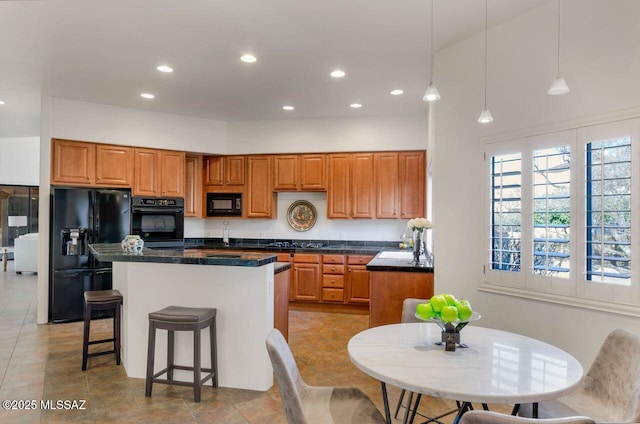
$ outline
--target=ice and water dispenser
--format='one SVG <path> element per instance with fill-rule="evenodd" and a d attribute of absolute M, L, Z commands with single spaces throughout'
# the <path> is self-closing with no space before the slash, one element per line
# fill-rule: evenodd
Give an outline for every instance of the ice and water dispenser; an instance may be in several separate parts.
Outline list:
<path fill-rule="evenodd" d="M 62 248 L 62 256 L 82 256 L 87 255 L 87 237 L 87 228 L 65 228 L 61 230 Z"/>

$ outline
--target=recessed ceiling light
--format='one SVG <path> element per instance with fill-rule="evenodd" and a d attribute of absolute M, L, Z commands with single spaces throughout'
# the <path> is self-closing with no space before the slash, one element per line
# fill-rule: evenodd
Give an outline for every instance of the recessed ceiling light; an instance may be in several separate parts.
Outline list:
<path fill-rule="evenodd" d="M 286 105 L 281 108 L 284 110 L 291 111 L 295 109 L 295 107 L 290 105 Z"/>
<path fill-rule="evenodd" d="M 250 54 L 246 54 L 242 56 L 241 56 L 240 60 L 246 63 L 253 63 L 257 61 L 257 58 L 254 56 Z"/>
<path fill-rule="evenodd" d="M 148 99 L 154 99 L 155 97 L 156 96 L 150 93 L 142 93 L 139 95 L 143 98 Z"/>
<path fill-rule="evenodd" d="M 403 90 L 399 89 L 395 89 L 391 91 L 390 90 L 390 94 L 396 96 L 403 94 Z"/>
<path fill-rule="evenodd" d="M 5 102 L 0 100 L 0 105 L 4 105 L 5 103 Z"/>
<path fill-rule="evenodd" d="M 341 78 L 345 76 L 346 74 L 344 71 L 340 70 L 335 70 L 331 72 L 330 75 L 335 78 Z"/>
<path fill-rule="evenodd" d="M 157 70 L 164 73 L 171 73 L 173 72 L 173 68 L 167 65 L 159 65 L 161 66 L 157 66 Z"/>
<path fill-rule="evenodd" d="M 355 109 L 363 107 L 362 106 L 362 104 L 356 103 L 352 103 L 350 106 L 350 107 Z"/>

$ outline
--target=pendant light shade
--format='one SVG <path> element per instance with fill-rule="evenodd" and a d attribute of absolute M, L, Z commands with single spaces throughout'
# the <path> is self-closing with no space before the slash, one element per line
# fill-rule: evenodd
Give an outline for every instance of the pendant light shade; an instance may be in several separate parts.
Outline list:
<path fill-rule="evenodd" d="M 487 35 L 488 29 L 488 0 L 485 0 L 485 44 L 484 71 L 484 107 L 479 116 L 477 122 L 485 124 L 493 121 L 493 118 L 490 112 L 487 108 L 487 53 L 488 39 Z"/>
<path fill-rule="evenodd" d="M 423 100 L 429 102 L 436 101 L 440 99 L 441 97 L 434 83 L 432 82 L 431 81 L 427 88 L 423 97 Z"/>
<path fill-rule="evenodd" d="M 553 81 L 548 91 L 548 95 L 559 95 L 564 94 L 569 92 L 570 90 L 565 80 L 560 75 L 560 0 L 558 0 L 558 10 L 557 14 L 558 20 L 557 31 L 558 29 L 557 40 L 557 76 Z"/>
<path fill-rule="evenodd" d="M 549 87 L 548 94 L 551 95 L 559 95 L 564 94 L 569 92 L 570 90 L 563 77 L 558 77 L 553 80 L 553 81 L 550 88 Z"/>
<path fill-rule="evenodd" d="M 480 114 L 478 119 L 477 122 L 482 123 L 489 123 L 493 121 L 493 117 L 488 109 L 483 109 Z"/>
<path fill-rule="evenodd" d="M 431 0 L 431 14 L 430 37 L 430 74 L 431 80 L 427 88 L 423 97 L 423 101 L 430 102 L 438 101 L 441 97 L 433 81 L 433 26 L 434 28 L 433 21 L 434 21 L 433 16 L 433 0 Z"/>

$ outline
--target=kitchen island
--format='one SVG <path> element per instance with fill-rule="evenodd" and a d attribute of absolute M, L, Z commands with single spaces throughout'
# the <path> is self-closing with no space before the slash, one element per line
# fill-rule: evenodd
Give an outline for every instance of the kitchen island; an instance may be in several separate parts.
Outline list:
<path fill-rule="evenodd" d="M 170 305 L 217 308 L 218 378 L 221 387 L 266 391 L 273 385 L 273 372 L 265 346 L 265 339 L 274 326 L 274 272 L 277 256 L 270 253 L 242 252 L 221 252 L 201 250 L 165 250 L 143 249 L 142 254 L 124 254 L 119 244 L 99 244 L 90 246 L 91 251 L 99 261 L 113 262 L 113 288 L 119 290 L 124 297 L 122 324 L 122 360 L 128 376 L 145 379 L 148 332 L 148 314 Z M 193 363 L 193 335 L 188 332 L 176 332 L 175 363 L 189 365 Z M 167 335 L 163 330 L 157 333 L 155 366 L 158 371 L 166 366 Z M 202 332 L 202 367 L 208 367 L 209 337 L 207 332 Z M 174 377 L 186 381 L 192 380 L 192 372 L 176 371 Z"/>

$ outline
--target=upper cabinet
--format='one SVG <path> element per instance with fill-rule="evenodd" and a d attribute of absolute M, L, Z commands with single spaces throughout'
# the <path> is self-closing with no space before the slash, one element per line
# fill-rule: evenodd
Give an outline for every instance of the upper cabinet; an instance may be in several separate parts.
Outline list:
<path fill-rule="evenodd" d="M 327 201 L 327 218 L 341 219 L 348 218 L 374 218 L 374 203 L 373 178 L 374 174 L 373 153 L 346 153 L 344 154 L 329 154 Z"/>
<path fill-rule="evenodd" d="M 399 175 L 398 152 L 383 152 L 374 154 L 374 167 L 375 177 L 374 184 L 376 207 L 376 218 L 389 218 L 393 219 L 399 217 L 400 202 L 399 197 L 400 190 L 399 181 Z"/>
<path fill-rule="evenodd" d="M 236 187 L 245 185 L 245 164 L 246 160 L 245 156 L 208 156 L 204 158 L 204 184 L 210 186 L 234 186 Z"/>
<path fill-rule="evenodd" d="M 278 155 L 274 156 L 274 191 L 326 191 L 326 154 L 301 154 L 299 155 Z"/>
<path fill-rule="evenodd" d="M 185 188 L 185 153 L 178 151 L 160 151 L 160 191 L 159 195 L 163 197 L 183 197 Z"/>
<path fill-rule="evenodd" d="M 121 187 L 131 187 L 133 180 L 133 149 L 129 147 L 56 139 L 52 139 L 52 171 L 51 180 L 52 184 Z"/>
<path fill-rule="evenodd" d="M 409 151 L 399 153 L 399 180 L 401 213 L 401 219 L 410 219 L 416 217 L 426 217 L 425 207 L 426 191 L 426 155 L 425 151 Z"/>
<path fill-rule="evenodd" d="M 276 194 L 273 190 L 273 185 L 272 156 L 266 155 L 247 156 L 248 180 L 248 184 L 245 202 L 245 216 L 248 218 L 275 218 L 277 214 L 276 203 Z"/>
<path fill-rule="evenodd" d="M 185 217 L 202 217 L 202 184 L 203 180 L 202 173 L 202 155 L 193 155 L 187 154 L 185 157 L 185 189 L 184 198 L 185 210 L 184 208 Z"/>
<path fill-rule="evenodd" d="M 134 148 L 134 161 L 135 175 L 133 189 L 133 195 L 139 196 L 170 197 L 184 197 L 185 163 L 185 153 L 183 152 L 152 149 Z"/>

